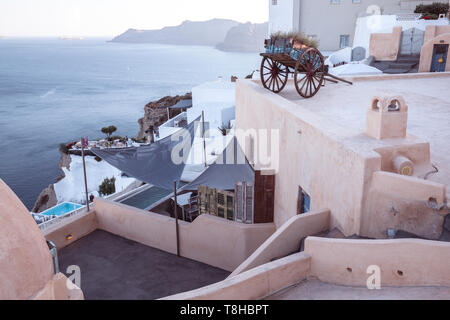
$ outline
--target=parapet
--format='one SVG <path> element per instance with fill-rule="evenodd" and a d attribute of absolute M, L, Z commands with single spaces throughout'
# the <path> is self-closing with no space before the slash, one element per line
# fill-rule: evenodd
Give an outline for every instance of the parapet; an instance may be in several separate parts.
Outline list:
<path fill-rule="evenodd" d="M 366 134 L 378 140 L 393 138 L 405 138 L 406 136 L 408 113 L 408 107 L 403 97 L 401 96 L 377 96 L 372 99 L 372 103 L 367 113 Z"/>

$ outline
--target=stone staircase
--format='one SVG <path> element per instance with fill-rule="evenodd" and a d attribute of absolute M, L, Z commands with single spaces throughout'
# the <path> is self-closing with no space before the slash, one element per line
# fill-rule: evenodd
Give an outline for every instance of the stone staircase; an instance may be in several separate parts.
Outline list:
<path fill-rule="evenodd" d="M 420 55 L 400 55 L 396 61 L 375 61 L 372 65 L 387 74 L 392 74 L 413 73 L 417 73 L 419 65 L 420 59 Z"/>

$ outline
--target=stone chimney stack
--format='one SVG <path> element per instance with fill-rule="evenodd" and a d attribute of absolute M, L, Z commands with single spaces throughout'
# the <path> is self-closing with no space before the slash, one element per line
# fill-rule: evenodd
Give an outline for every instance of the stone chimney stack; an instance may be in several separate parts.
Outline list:
<path fill-rule="evenodd" d="M 408 113 L 408 107 L 403 97 L 401 96 L 377 96 L 372 99 L 372 103 L 367 113 L 366 130 L 366 134 L 376 139 L 405 138 L 406 136 Z"/>

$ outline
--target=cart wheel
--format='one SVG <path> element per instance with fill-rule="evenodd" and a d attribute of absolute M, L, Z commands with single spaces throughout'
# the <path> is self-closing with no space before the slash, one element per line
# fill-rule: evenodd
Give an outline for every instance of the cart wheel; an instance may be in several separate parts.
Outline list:
<path fill-rule="evenodd" d="M 262 61 L 260 70 L 261 78 L 263 85 L 266 89 L 270 90 L 275 93 L 281 92 L 285 86 L 288 80 L 288 76 L 289 72 L 288 67 L 268 57 L 264 57 Z"/>
<path fill-rule="evenodd" d="M 298 60 L 295 70 L 294 79 L 295 85 L 298 92 L 302 97 L 306 98 L 310 98 L 317 94 L 321 87 L 324 81 L 325 71 L 325 66 L 324 59 L 320 51 L 314 48 L 310 48 L 304 52 Z"/>

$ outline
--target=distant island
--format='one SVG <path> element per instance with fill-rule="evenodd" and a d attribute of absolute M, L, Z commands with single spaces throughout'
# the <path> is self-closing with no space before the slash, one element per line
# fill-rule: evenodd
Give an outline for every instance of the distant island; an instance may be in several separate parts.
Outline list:
<path fill-rule="evenodd" d="M 258 24 L 247 23 L 243 24 L 236 21 L 224 19 L 214 19 L 201 22 L 186 21 L 177 26 L 171 27 L 167 27 L 157 30 L 144 30 L 130 29 L 110 41 L 118 43 L 154 43 L 178 45 L 189 45 L 212 46 L 224 51 L 249 52 L 257 52 L 262 50 L 264 41 L 267 36 L 268 28 L 268 23 Z"/>

